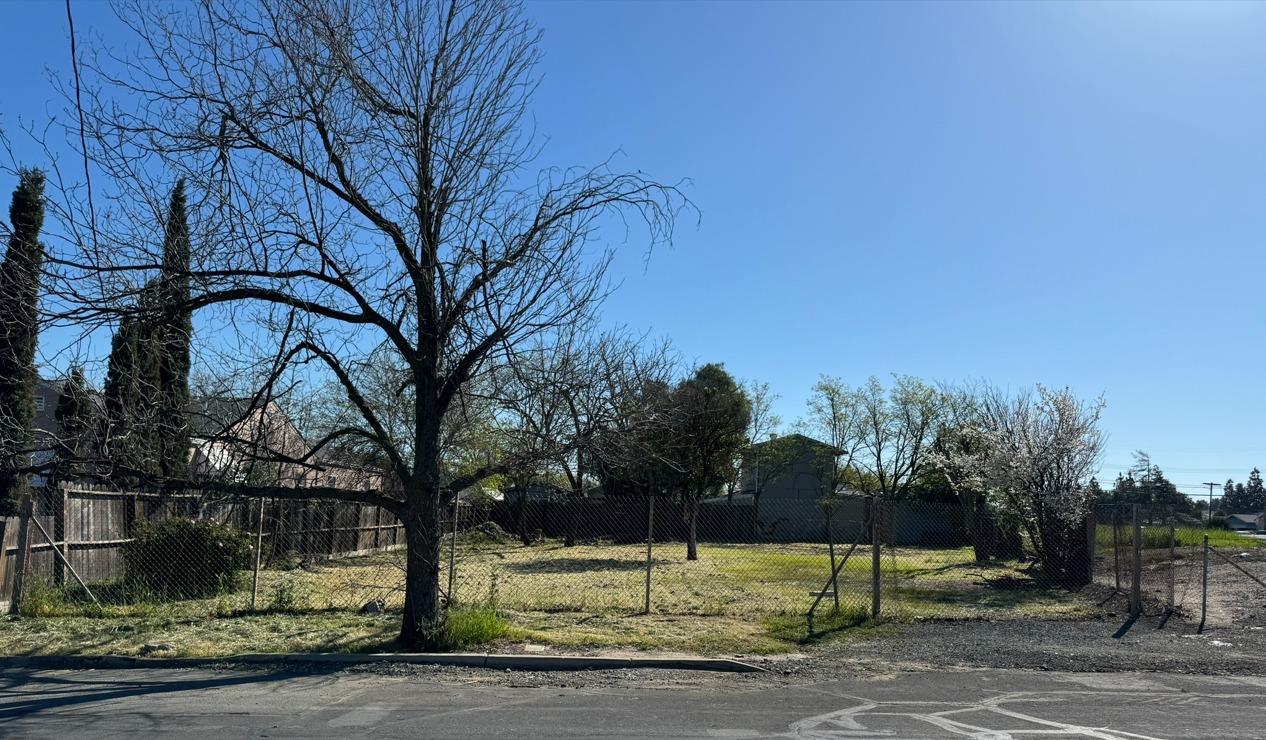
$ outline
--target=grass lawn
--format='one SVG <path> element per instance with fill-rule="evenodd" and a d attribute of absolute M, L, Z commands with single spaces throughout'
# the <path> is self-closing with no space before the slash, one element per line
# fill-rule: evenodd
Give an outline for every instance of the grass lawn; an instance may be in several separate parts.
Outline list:
<path fill-rule="evenodd" d="M 831 559 L 824 544 L 700 544 L 698 561 L 687 561 L 682 543 L 655 545 L 651 614 L 642 614 L 645 595 L 645 545 L 585 544 L 567 548 L 552 540 L 532 545 L 459 541 L 456 554 L 455 603 L 468 613 L 458 642 L 465 645 L 533 642 L 574 650 L 616 646 L 710 654 L 783 652 L 801 649 L 808 636 L 804 614 L 829 577 Z M 395 635 L 402 598 L 402 553 L 398 551 L 261 573 L 256 613 L 249 613 L 250 587 L 214 598 L 170 603 L 131 602 L 102 588 L 111 597 L 102 609 L 86 606 L 53 589 L 39 589 L 23 611 L 33 618 L 0 622 L 0 654 L 136 654 L 146 642 L 171 644 L 168 654 L 214 656 L 245 652 L 324 651 L 370 651 L 384 648 Z M 976 564 L 969 548 L 939 549 L 903 548 L 885 551 L 882 560 L 884 618 L 1075 618 L 1093 612 L 1092 601 L 1077 594 L 1040 588 L 1015 564 Z M 854 552 L 839 575 L 840 611 L 829 594 L 823 600 L 815 620 L 818 633 L 836 634 L 867 626 L 871 597 L 871 552 L 867 546 Z M 379 599 L 387 606 L 385 616 L 354 613 L 365 602 Z"/>
<path fill-rule="evenodd" d="M 399 630 L 399 619 L 390 615 L 360 615 L 343 611 L 308 614 L 269 614 L 232 617 L 68 616 L 0 619 L 0 655 L 137 655 L 147 643 L 171 646 L 151 654 L 162 657 L 177 656 L 213 657 L 252 652 L 370 652 L 390 641 Z"/>
<path fill-rule="evenodd" d="M 1199 548 L 1203 546 L 1203 537 L 1208 534 L 1210 546 L 1249 549 L 1266 547 L 1266 540 L 1245 536 L 1229 530 L 1217 528 L 1186 527 L 1178 526 L 1173 529 L 1174 544 L 1176 548 Z M 1143 549 L 1167 549 L 1170 545 L 1170 530 L 1168 526 L 1142 524 L 1141 529 Z M 1099 549 L 1114 547 L 1113 527 L 1109 524 L 1099 524 L 1096 529 L 1096 544 Z M 1131 525 L 1127 522 L 1121 531 L 1119 544 L 1124 547 L 1130 543 Z"/>

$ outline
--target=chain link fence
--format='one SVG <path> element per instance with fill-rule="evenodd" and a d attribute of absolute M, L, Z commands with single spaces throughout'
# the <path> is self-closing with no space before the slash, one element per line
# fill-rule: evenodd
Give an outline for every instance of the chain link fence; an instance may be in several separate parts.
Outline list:
<path fill-rule="evenodd" d="M 861 495 L 822 500 L 749 496 L 718 497 L 694 503 L 637 497 L 577 498 L 555 489 L 509 494 L 502 500 L 458 501 L 444 511 L 440 571 L 442 596 L 452 605 L 492 607 L 520 624 L 543 630 L 598 621 L 635 632 L 643 615 L 667 621 L 706 618 L 736 629 L 782 620 L 819 631 L 872 619 L 1059 618 L 1087 615 L 1115 599 L 1130 613 L 1198 618 L 1202 592 L 1204 529 L 1164 507 L 1102 506 L 1064 542 L 1065 571 L 1057 582 L 1036 557 L 1035 535 L 1018 523 L 990 520 L 987 533 L 968 525 L 972 509 L 958 502 L 880 501 Z M 125 615 L 148 608 L 187 618 L 335 611 L 391 612 L 404 605 L 404 529 L 390 513 L 370 506 L 329 501 L 229 499 L 190 494 L 139 494 L 65 485 L 34 497 L 29 516 L 7 520 L 0 550 L 0 603 L 22 584 L 23 613 Z M 1259 540 L 1218 538 L 1210 550 L 1209 622 L 1266 623 L 1266 550 L 1242 546 Z"/>
<path fill-rule="evenodd" d="M 1253 629 L 1266 629 L 1266 538 L 1257 532 L 1251 535 L 1231 535 L 1227 533 L 1214 533 L 1206 538 L 1201 566 L 1199 590 L 1202 604 L 1200 628 L 1235 627 Z"/>
<path fill-rule="evenodd" d="M 1250 575 L 1259 562 L 1266 563 L 1266 541 L 1220 528 L 1209 528 L 1196 513 L 1183 513 L 1167 505 L 1121 504 L 1097 507 L 1097 543 L 1096 582 L 1124 604 L 1131 615 L 1178 619 L 1193 630 L 1202 629 L 1206 623 L 1222 626 L 1249 625 L 1266 618 L 1266 589 L 1257 587 Z M 1247 565 L 1243 570 L 1234 567 L 1239 561 Z M 1266 567 L 1258 577 L 1266 582 Z M 1221 556 L 1227 552 L 1235 554 L 1234 559 Z M 1213 543 L 1206 556 L 1206 542 Z"/>

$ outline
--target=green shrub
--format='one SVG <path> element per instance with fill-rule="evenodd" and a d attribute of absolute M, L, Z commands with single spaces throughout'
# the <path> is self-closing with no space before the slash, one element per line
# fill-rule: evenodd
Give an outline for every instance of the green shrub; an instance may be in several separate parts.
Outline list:
<path fill-rule="evenodd" d="M 169 519 L 158 523 L 141 525 L 133 539 L 123 547 L 128 587 L 134 591 L 169 599 L 203 598 L 235 590 L 241 587 L 244 570 L 250 566 L 252 553 L 250 537 L 246 534 L 222 525 L 185 519 Z"/>

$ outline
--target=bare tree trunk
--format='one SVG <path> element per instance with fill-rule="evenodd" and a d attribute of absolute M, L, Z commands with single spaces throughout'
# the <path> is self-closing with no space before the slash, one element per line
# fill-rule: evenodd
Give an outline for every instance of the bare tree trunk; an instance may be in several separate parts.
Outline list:
<path fill-rule="evenodd" d="M 408 498 L 414 502 L 406 511 L 404 524 L 407 546 L 406 554 L 405 601 L 400 641 L 405 648 L 420 650 L 434 650 L 443 648 L 441 631 L 442 619 L 439 596 L 439 568 L 441 544 L 441 526 L 438 503 L 439 490 L 433 489 Z"/>
<path fill-rule="evenodd" d="M 697 544 L 697 531 L 698 509 L 699 505 L 697 496 L 687 504 L 687 523 L 688 527 L 687 538 L 687 560 L 693 561 L 698 559 Z"/>
<path fill-rule="evenodd" d="M 983 496 L 974 491 L 961 491 L 958 495 L 964 522 L 964 526 L 971 540 L 976 562 L 985 562 L 999 554 L 998 541 L 999 534 L 996 522 Z"/>
<path fill-rule="evenodd" d="M 527 502 L 528 494 L 527 489 L 523 489 L 520 493 L 516 507 L 516 521 L 519 537 L 523 546 L 530 546 L 532 543 L 532 538 L 528 530 L 527 517 Z"/>

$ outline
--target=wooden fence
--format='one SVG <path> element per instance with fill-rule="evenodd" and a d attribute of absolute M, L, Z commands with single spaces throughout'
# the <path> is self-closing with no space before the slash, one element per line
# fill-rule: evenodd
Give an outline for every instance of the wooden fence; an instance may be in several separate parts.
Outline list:
<path fill-rule="evenodd" d="M 28 575 L 61 584 L 74 580 L 53 549 L 58 548 L 84 582 L 95 583 L 120 579 L 126 572 L 121 548 L 132 539 L 138 525 L 178 517 L 218 522 L 263 538 L 263 559 L 291 553 L 303 558 L 321 559 L 369 554 L 404 544 L 403 527 L 391 512 L 370 505 L 322 500 L 271 500 L 219 498 L 196 493 L 168 494 L 122 491 L 80 483 L 64 483 L 53 489 L 42 489 L 35 492 L 33 518 L 51 538 L 51 543 L 33 523 L 29 528 L 30 548 Z M 0 518 L 0 614 L 7 610 L 14 588 L 19 541 L 20 517 Z M 263 509 L 262 534 L 260 521 L 261 505 Z"/>

